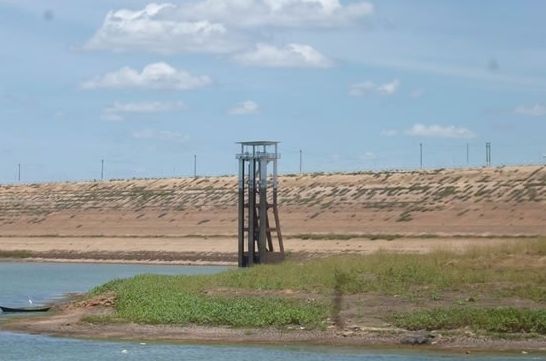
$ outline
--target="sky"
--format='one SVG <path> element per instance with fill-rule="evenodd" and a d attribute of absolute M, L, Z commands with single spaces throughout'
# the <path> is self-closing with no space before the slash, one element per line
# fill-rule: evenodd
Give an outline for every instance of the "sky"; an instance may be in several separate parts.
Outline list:
<path fill-rule="evenodd" d="M 16 183 L 21 163 L 21 182 L 37 182 L 100 179 L 102 159 L 106 178 L 192 176 L 195 154 L 199 175 L 235 174 L 237 141 L 258 140 L 279 140 L 281 174 L 298 172 L 301 149 L 304 171 L 346 171 L 419 168 L 422 143 L 424 168 L 484 166 L 486 141 L 491 143 L 493 165 L 546 163 L 546 1 L 401 0 L 199 0 L 163 2 L 116 0 L 43 1 L 0 0 L 0 183 Z"/>

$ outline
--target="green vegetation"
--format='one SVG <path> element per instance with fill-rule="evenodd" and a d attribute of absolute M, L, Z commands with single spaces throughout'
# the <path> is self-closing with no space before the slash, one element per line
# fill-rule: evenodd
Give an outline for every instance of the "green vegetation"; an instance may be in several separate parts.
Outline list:
<path fill-rule="evenodd" d="M 397 222 L 408 222 L 412 220 L 413 220 L 412 216 L 409 210 L 405 210 L 405 211 L 401 213 L 396 221 Z"/>
<path fill-rule="evenodd" d="M 0 258 L 14 258 L 18 259 L 23 258 L 29 258 L 33 256 L 32 252 L 24 250 L 14 250 L 10 251 L 6 250 L 0 250 Z"/>
<path fill-rule="evenodd" d="M 526 239 L 535 240 L 541 238 L 537 235 L 529 234 L 504 235 L 490 234 L 478 234 L 474 235 L 458 234 L 451 234 L 447 235 L 443 234 L 428 233 L 410 234 L 371 233 L 298 233 L 286 235 L 289 238 L 308 240 L 334 240 L 338 241 L 343 240 L 349 240 L 359 238 L 373 240 L 383 240 L 406 239 L 410 238 L 415 239 L 470 239 Z M 321 214 L 320 213 L 316 213 L 309 218 L 313 218 Z M 229 235 L 217 235 L 217 237 L 229 237 Z M 202 237 L 215 237 L 215 235 L 207 235 Z M 469 211 L 466 209 L 461 215 Z M 200 235 L 195 235 L 196 239 Z M 187 237 L 194 237 L 192 235 Z"/>
<path fill-rule="evenodd" d="M 468 291 L 474 292 L 477 287 L 482 292 L 491 292 L 503 297 L 515 296 L 546 303 L 546 273 L 532 267 L 540 264 L 541 260 L 546 254 L 546 239 L 534 241 L 520 241 L 497 247 L 483 247 L 470 250 L 464 253 L 438 251 L 427 254 L 407 254 L 380 252 L 368 255 L 347 255 L 311 260 L 304 263 L 296 262 L 286 262 L 281 265 L 266 265 L 243 271 L 225 272 L 214 277 L 224 287 L 245 289 L 276 290 L 288 289 L 329 294 L 336 286 L 336 274 L 343 273 L 346 279 L 341 290 L 346 294 L 373 292 L 410 297 L 420 297 L 447 290 Z"/>
<path fill-rule="evenodd" d="M 94 290 L 92 294 L 114 292 L 116 296 L 116 313 L 115 318 L 139 323 L 156 324 L 180 324 L 225 325 L 237 327 L 255 327 L 299 325 L 311 328 L 321 327 L 329 313 L 327 305 L 317 301 L 306 301 L 273 296 L 269 297 L 250 295 L 228 296 L 216 295 L 208 295 L 205 291 L 219 282 L 215 276 L 172 276 L 142 275 L 126 280 L 116 280 Z M 94 317 L 93 322 L 99 321 Z"/>
<path fill-rule="evenodd" d="M 396 326 L 411 330 L 418 330 L 455 329 L 465 327 L 470 327 L 476 330 L 483 330 L 496 333 L 527 333 L 546 334 L 546 309 L 531 310 L 527 309 L 505 308 L 483 309 L 464 307 L 450 307 L 452 308 L 438 309 L 401 313 L 397 314 L 392 317 L 392 321 Z"/>
<path fill-rule="evenodd" d="M 467 326 L 490 332 L 530 332 L 546 334 L 546 275 L 544 261 L 546 254 L 546 239 L 536 240 L 521 240 L 494 247 L 482 247 L 459 253 L 438 251 L 427 254 L 403 254 L 380 252 L 368 255 L 345 255 L 311 260 L 304 262 L 288 261 L 278 265 L 263 265 L 248 269 L 239 269 L 207 276 L 164 276 L 144 275 L 125 280 L 113 281 L 94 290 L 91 296 L 111 293 L 115 294 L 115 314 L 102 321 L 127 321 L 156 324 L 180 324 L 225 325 L 236 327 L 255 327 L 299 325 L 308 328 L 324 328 L 328 318 L 333 319 L 346 312 L 340 308 L 339 298 L 358 294 L 377 295 L 386 300 L 401 300 L 417 312 L 407 312 L 408 308 L 384 310 L 379 316 L 395 325 L 409 329 L 447 329 Z M 515 298 L 535 306 L 529 308 L 509 308 Z M 420 311 L 430 302 L 440 302 L 424 311 Z M 363 304 L 351 304 L 357 308 L 368 307 Z"/>

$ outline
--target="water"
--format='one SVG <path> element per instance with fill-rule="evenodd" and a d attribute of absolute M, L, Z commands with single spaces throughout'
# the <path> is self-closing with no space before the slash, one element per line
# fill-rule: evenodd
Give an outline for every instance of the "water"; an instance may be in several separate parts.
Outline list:
<path fill-rule="evenodd" d="M 29 306 L 28 297 L 32 300 L 33 304 L 42 304 L 63 297 L 66 293 L 75 292 L 84 292 L 96 286 L 117 278 L 125 278 L 144 273 L 167 274 L 201 274 L 218 272 L 226 268 L 218 267 L 200 267 L 129 264 L 125 265 L 117 264 L 94 264 L 90 263 L 76 264 L 48 263 L 30 263 L 0 262 L 0 305 Z"/>
<path fill-rule="evenodd" d="M 452 361 L 463 360 L 490 361 L 541 360 L 544 358 L 500 356 L 471 356 L 407 353 L 368 351 L 357 349 L 313 347 L 274 347 L 210 346 L 165 344 L 155 343 L 90 341 L 35 335 L 19 334 L 0 331 L 0 361 L 24 360 L 33 361 L 88 361 L 128 360 L 137 361 L 185 360 L 260 361 L 293 360 L 304 361 L 350 361 L 354 360 L 393 361 L 439 360 Z M 36 304 L 52 301 L 70 292 L 82 292 L 112 279 L 127 277 L 141 273 L 176 274 L 197 274 L 218 272 L 224 268 L 216 267 L 161 266 L 135 265 L 22 263 L 0 263 L 0 304 L 19 306 L 28 304 L 27 297 L 31 297 Z"/>

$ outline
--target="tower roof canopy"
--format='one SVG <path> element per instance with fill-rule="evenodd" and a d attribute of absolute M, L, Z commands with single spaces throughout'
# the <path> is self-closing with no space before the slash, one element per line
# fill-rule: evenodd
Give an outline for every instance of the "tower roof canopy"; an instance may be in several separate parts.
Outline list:
<path fill-rule="evenodd" d="M 237 144 L 239 144 L 247 146 L 264 146 L 275 145 L 279 143 L 278 141 L 245 141 L 243 142 L 237 142 Z"/>

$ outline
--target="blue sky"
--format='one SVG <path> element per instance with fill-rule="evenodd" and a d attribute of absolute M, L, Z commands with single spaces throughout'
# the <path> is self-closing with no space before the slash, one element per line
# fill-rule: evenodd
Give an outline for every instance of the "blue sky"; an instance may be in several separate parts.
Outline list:
<path fill-rule="evenodd" d="M 193 155 L 197 153 L 199 174 L 234 174 L 236 141 L 260 139 L 281 140 L 281 172 L 298 171 L 299 148 L 303 150 L 305 171 L 347 171 L 364 169 L 413 168 L 419 167 L 419 143 L 423 143 L 425 167 L 466 166 L 466 144 L 470 145 L 470 166 L 482 166 L 486 141 L 492 143 L 493 164 L 541 163 L 546 152 L 546 3 L 542 1 L 444 1 L 243 0 L 199 0 L 156 3 L 145 1 L 56 1 L 0 0 L 0 123 L 0 183 L 16 181 L 18 163 L 22 164 L 24 182 L 99 178 L 100 160 L 104 159 L 107 178 L 185 176 L 193 173 Z"/>

